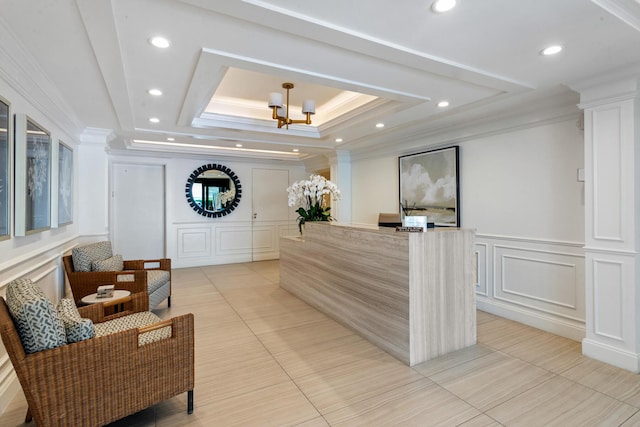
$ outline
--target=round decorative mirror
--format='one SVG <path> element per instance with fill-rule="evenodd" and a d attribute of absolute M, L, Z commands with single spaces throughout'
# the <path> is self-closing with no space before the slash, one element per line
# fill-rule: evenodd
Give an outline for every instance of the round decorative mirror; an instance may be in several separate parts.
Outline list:
<path fill-rule="evenodd" d="M 214 164 L 207 164 L 196 169 L 188 178 L 185 190 L 186 195 L 189 205 L 198 213 L 204 216 L 212 218 L 225 216 L 232 212 L 239 203 L 242 192 L 240 182 L 238 178 L 233 171 L 225 166 Z"/>

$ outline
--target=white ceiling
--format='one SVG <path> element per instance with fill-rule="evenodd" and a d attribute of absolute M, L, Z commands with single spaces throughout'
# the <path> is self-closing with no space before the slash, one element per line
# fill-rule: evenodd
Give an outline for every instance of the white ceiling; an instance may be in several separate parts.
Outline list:
<path fill-rule="evenodd" d="M 0 44 L 1 72 L 18 87 L 25 79 L 42 90 L 48 101 L 37 102 L 48 116 L 65 115 L 61 125 L 75 134 L 111 133 L 111 150 L 244 156 L 298 160 L 346 149 L 356 153 L 381 151 L 395 144 L 421 144 L 439 134 L 455 132 L 462 138 L 465 125 L 529 111 L 534 106 L 570 106 L 574 111 L 578 96 L 569 89 L 579 82 L 609 73 L 639 72 L 640 68 L 640 0 L 458 0 L 459 6 L 445 15 L 431 12 L 431 0 L 326 0 L 313 2 L 294 0 L 59 0 L 40 1 L 0 0 Z M 266 101 L 286 81 L 293 82 L 291 114 L 297 119 L 303 99 L 315 98 L 317 111 L 311 126 L 297 125 L 278 130 Z M 565 51 L 554 57 L 539 56 L 539 50 L 553 43 L 563 44 Z M 151 46 L 147 40 L 157 34 L 170 39 L 171 47 L 163 50 Z M 163 90 L 162 97 L 152 97 L 146 92 L 153 87 Z M 451 105 L 438 109 L 437 102 L 446 99 Z M 160 118 L 160 124 L 149 123 L 150 116 Z M 386 124 L 382 130 L 374 126 L 379 122 Z"/>

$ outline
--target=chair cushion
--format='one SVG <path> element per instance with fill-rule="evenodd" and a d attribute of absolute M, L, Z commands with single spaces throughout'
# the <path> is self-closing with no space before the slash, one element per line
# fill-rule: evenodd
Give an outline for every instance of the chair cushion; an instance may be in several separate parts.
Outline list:
<path fill-rule="evenodd" d="M 60 317 L 64 325 L 66 334 L 66 339 L 67 343 L 79 342 L 84 340 L 93 338 L 95 336 L 94 323 L 89 319 L 83 319 L 80 315 L 74 301 L 71 299 L 64 298 L 58 303 L 57 310 Z"/>
<path fill-rule="evenodd" d="M 170 278 L 170 273 L 165 270 L 147 270 L 147 277 L 148 293 L 151 294 L 164 285 L 169 282 Z"/>
<path fill-rule="evenodd" d="M 72 259 L 75 272 L 87 272 L 91 271 L 92 262 L 104 260 L 112 257 L 113 255 L 110 241 L 104 241 L 72 249 Z"/>
<path fill-rule="evenodd" d="M 155 313 L 147 312 L 138 312 L 130 315 L 124 316 L 106 322 L 94 324 L 95 328 L 96 337 L 103 336 L 127 330 L 151 325 L 162 321 Z M 138 338 L 138 343 L 140 346 L 171 337 L 171 327 L 165 327 L 153 331 L 140 334 Z"/>
<path fill-rule="evenodd" d="M 92 262 L 91 267 L 91 271 L 123 271 L 124 266 L 123 262 L 123 258 L 121 254 L 117 254 L 112 257 L 102 260 L 97 260 Z"/>
<path fill-rule="evenodd" d="M 67 344 L 66 338 L 65 327 L 54 306 L 46 297 L 40 288 L 29 279 L 18 279 L 9 283 L 6 290 L 6 300 L 9 311 L 14 320 L 23 346 L 26 353 L 32 353 L 57 347 Z"/>

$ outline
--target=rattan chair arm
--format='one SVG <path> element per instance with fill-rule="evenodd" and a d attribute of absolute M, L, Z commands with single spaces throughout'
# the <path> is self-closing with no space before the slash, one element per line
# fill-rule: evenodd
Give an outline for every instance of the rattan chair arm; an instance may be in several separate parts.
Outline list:
<path fill-rule="evenodd" d="M 128 260 L 124 260 L 124 270 L 143 270 L 156 269 L 170 271 L 171 269 L 171 259 L 165 258 L 160 259 Z M 153 264 L 155 266 L 150 266 L 149 264 Z"/>

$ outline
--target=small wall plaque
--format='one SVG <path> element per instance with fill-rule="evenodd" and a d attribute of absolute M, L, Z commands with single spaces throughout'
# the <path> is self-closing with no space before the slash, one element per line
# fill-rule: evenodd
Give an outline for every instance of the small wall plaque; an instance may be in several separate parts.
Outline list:
<path fill-rule="evenodd" d="M 403 226 L 396 226 L 396 232 L 422 232 L 424 231 L 423 227 Z"/>

